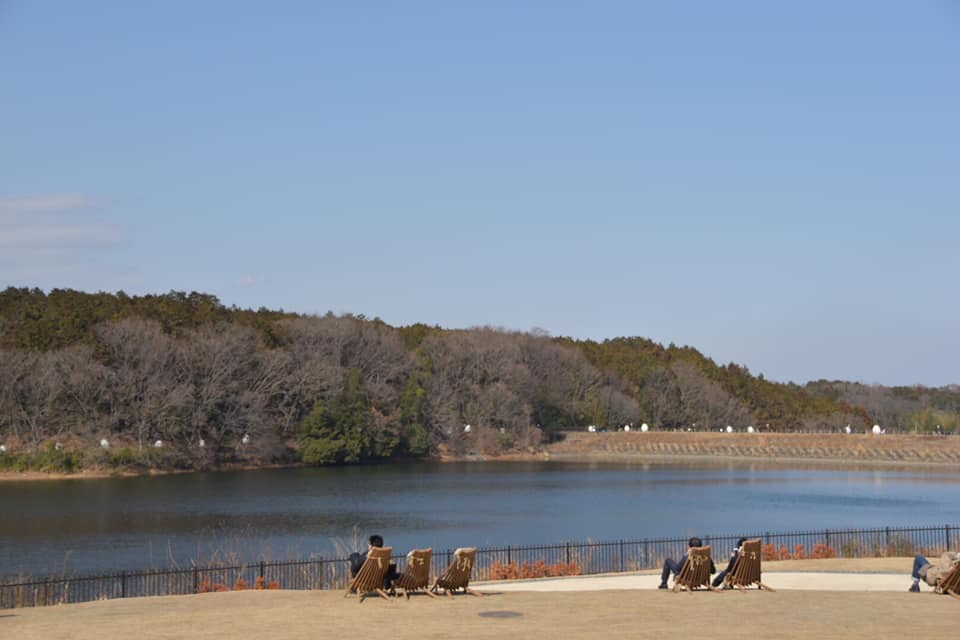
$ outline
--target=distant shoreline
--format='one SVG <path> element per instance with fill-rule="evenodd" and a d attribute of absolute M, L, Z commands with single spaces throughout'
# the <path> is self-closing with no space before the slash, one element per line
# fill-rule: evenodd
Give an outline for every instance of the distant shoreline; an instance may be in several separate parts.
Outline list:
<path fill-rule="evenodd" d="M 834 434 L 742 434 L 663 432 L 635 433 L 593 433 L 569 432 L 563 440 L 533 451 L 490 455 L 445 456 L 423 461 L 492 463 L 503 462 L 552 462 L 620 464 L 665 464 L 690 463 L 711 465 L 748 464 L 779 468 L 815 467 L 819 468 L 954 471 L 960 473 L 960 437 L 950 436 Z M 119 471 L 93 469 L 72 473 L 61 473 L 0 471 L 0 481 L 37 481 L 143 477 L 202 472 L 190 470 L 171 470 Z M 230 471 L 305 468 L 300 462 L 280 465 L 229 465 L 208 471 Z"/>

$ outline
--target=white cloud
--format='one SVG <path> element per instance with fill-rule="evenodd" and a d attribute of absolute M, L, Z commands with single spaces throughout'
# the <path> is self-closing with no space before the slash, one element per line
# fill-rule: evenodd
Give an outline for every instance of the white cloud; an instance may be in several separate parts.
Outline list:
<path fill-rule="evenodd" d="M 97 219 L 96 213 L 105 203 L 101 200 L 80 194 L 46 194 L 31 196 L 0 198 L 0 246 L 5 252 L 16 251 L 19 260 L 29 260 L 32 254 L 101 248 L 119 243 L 123 237 L 123 229 L 118 225 Z"/>
<path fill-rule="evenodd" d="M 0 216 L 7 215 L 26 215 L 36 213 L 53 213 L 82 210 L 96 208 L 104 204 L 101 200 L 82 194 L 44 194 L 40 195 L 0 198 Z"/>
<path fill-rule="evenodd" d="M 265 279 L 263 276 L 246 275 L 239 277 L 238 284 L 245 287 L 254 286 L 263 283 Z"/>

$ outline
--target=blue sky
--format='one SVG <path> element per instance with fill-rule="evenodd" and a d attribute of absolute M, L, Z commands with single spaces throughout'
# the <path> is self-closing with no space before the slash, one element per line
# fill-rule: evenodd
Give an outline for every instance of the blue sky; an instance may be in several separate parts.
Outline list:
<path fill-rule="evenodd" d="M 633 335 L 693 346 L 721 363 L 735 361 L 774 380 L 846 379 L 887 384 L 960 384 L 960 261 L 960 3 L 947 1 L 723 2 L 36 2 L 0 0 L 0 285 L 152 293 L 193 289 L 217 295 L 224 303 L 314 313 L 360 313 L 398 325 L 420 321 L 450 327 L 490 325 L 596 339 Z"/>

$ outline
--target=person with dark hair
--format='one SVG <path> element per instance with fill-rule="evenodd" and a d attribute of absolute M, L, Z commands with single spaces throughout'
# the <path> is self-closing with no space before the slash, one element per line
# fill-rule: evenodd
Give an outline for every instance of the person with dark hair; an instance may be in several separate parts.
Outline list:
<path fill-rule="evenodd" d="M 731 554 L 728 564 L 725 569 L 719 572 L 712 582 L 712 586 L 719 587 L 722 585 L 725 578 L 733 569 L 741 551 L 743 543 L 747 540 L 745 537 L 740 537 L 737 542 L 736 545 Z"/>
<path fill-rule="evenodd" d="M 671 573 L 676 577 L 678 575 L 688 558 L 688 554 L 684 554 L 678 562 L 670 558 L 665 559 L 659 589 L 668 589 L 668 579 Z M 691 537 L 688 542 L 688 548 L 703 547 L 702 540 L 698 537 Z M 715 573 L 716 569 L 711 558 L 710 574 Z"/>
<path fill-rule="evenodd" d="M 351 577 L 356 577 L 364 563 L 370 550 L 374 548 L 381 548 L 385 545 L 382 536 L 378 534 L 374 534 L 369 537 L 368 550 L 362 553 L 356 552 L 351 553 L 349 557 Z M 399 576 L 397 571 L 395 562 L 391 560 L 390 565 L 384 580 L 384 589 L 392 589 L 394 580 Z"/>

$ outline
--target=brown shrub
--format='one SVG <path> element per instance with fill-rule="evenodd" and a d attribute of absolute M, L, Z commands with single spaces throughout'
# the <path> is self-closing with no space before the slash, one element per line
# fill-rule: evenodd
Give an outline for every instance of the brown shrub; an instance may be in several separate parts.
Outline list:
<path fill-rule="evenodd" d="M 548 564 L 543 560 L 537 560 L 536 562 L 519 565 L 516 561 L 505 565 L 498 562 L 493 563 L 490 570 L 490 577 L 494 580 L 506 580 L 579 575 L 583 572 L 575 562 Z"/>

